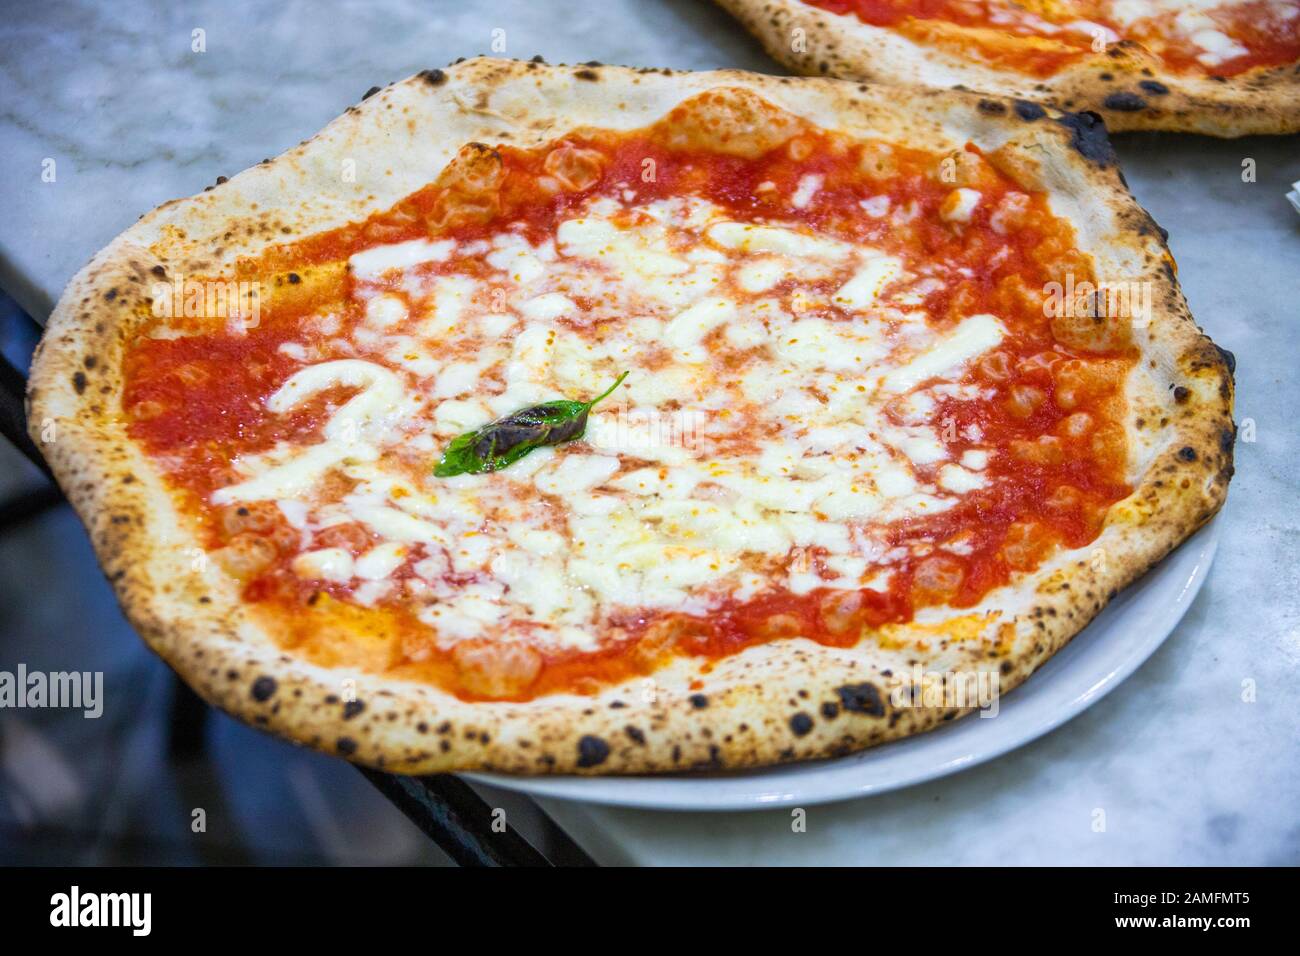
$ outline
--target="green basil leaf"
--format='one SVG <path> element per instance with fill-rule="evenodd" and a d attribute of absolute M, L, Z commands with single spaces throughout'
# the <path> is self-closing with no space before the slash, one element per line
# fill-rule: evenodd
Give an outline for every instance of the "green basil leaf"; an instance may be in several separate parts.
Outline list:
<path fill-rule="evenodd" d="M 591 408 L 612 393 L 628 377 L 625 371 L 607 390 L 588 402 L 553 400 L 520 410 L 455 438 L 447 447 L 434 470 L 434 476 L 441 477 L 498 471 L 519 460 L 536 448 L 579 439 L 583 437 Z"/>

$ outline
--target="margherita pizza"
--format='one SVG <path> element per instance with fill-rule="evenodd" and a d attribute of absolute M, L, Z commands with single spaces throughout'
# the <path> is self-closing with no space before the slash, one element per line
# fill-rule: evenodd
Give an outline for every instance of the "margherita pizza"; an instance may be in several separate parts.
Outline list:
<path fill-rule="evenodd" d="M 194 197 L 157 208 L 107 247 L 73 280 L 54 313 L 32 372 L 31 427 L 84 521 L 126 611 L 147 641 L 206 698 L 249 722 L 326 751 L 397 771 L 636 772 L 747 766 L 838 754 L 927 729 L 978 704 L 952 692 L 973 677 L 1011 689 L 1077 633 L 1114 595 L 1214 514 L 1227 492 L 1233 443 L 1231 362 L 1191 321 L 1161 231 L 1126 191 L 1101 125 L 1077 115 L 989 108 L 981 97 L 729 72 L 691 73 L 477 59 L 378 90 L 306 143 Z"/>
<path fill-rule="evenodd" d="M 1111 130 L 1173 130 L 1223 136 L 1300 131 L 1300 0 L 717 0 L 758 36 L 772 56 L 796 71 L 895 84 L 965 88 L 1016 97 L 1069 110 L 1096 110 Z"/>

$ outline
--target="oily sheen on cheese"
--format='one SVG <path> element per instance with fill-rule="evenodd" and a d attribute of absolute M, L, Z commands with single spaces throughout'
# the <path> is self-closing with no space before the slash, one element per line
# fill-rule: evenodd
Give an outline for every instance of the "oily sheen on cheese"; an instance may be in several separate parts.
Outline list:
<path fill-rule="evenodd" d="M 1132 359 L 1121 337 L 1043 313 L 1042 289 L 1091 268 L 1073 251 L 1070 227 L 971 150 L 946 157 L 811 132 L 747 159 L 664 146 L 656 134 L 617 134 L 523 151 L 502 147 L 471 180 L 491 195 L 471 197 L 472 220 L 428 232 L 427 220 L 447 221 L 447 190 L 434 185 L 367 223 L 310 240 L 302 277 L 292 245 L 262 266 L 303 297 L 273 299 L 262 324 L 241 333 L 171 324 L 139 341 L 129 361 L 124 410 L 206 534 L 214 557 L 292 651 L 331 666 L 346 664 L 431 682 L 469 698 L 525 699 L 651 672 L 666 653 L 718 657 L 759 642 L 797 637 L 846 646 L 931 605 L 969 606 L 1062 547 L 1080 547 L 1096 536 L 1107 505 L 1125 495 L 1122 376 Z M 456 436 L 541 401 L 595 397 L 626 371 L 626 381 L 592 413 L 584 440 L 538 449 L 498 473 L 435 478 L 432 466 Z M 338 279 L 316 280 L 311 261 L 336 261 Z M 366 639 L 330 638 L 339 620 Z"/>

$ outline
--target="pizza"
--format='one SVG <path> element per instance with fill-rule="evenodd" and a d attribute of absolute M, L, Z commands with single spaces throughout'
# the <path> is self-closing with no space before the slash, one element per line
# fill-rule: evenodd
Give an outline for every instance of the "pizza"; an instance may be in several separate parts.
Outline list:
<path fill-rule="evenodd" d="M 308 141 L 196 196 L 159 206 L 112 242 L 73 279 L 51 318 L 30 377 L 30 427 L 83 521 L 127 615 L 147 642 L 206 699 L 256 726 L 369 765 L 407 773 L 484 768 L 517 773 L 608 773 L 744 767 L 836 755 L 925 730 L 984 705 L 961 691 L 971 679 L 1005 693 L 1064 645 L 1119 591 L 1216 513 L 1232 473 L 1232 362 L 1192 322 L 1161 230 L 1128 194 L 1101 126 L 1085 115 L 1019 109 L 960 91 L 919 91 L 727 71 L 695 73 L 475 59 L 378 89 Z"/>
<path fill-rule="evenodd" d="M 773 57 L 797 72 L 905 85 L 970 88 L 1070 110 L 1098 112 L 1111 130 L 1168 130 L 1227 136 L 1300 132 L 1300 0 L 821 0 L 717 0 L 756 35 Z"/>

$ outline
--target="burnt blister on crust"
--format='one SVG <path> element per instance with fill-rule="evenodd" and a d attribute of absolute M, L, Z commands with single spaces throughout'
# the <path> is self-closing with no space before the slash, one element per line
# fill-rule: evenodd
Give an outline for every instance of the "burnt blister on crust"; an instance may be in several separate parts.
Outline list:
<path fill-rule="evenodd" d="M 1044 107 L 1037 103 L 1026 100 L 1015 100 L 1015 113 L 1023 120 L 1032 122 L 1042 118 L 1047 115 Z"/>
<path fill-rule="evenodd" d="M 1148 104 L 1144 98 L 1135 93 L 1127 91 L 1117 91 L 1106 96 L 1102 103 L 1105 108 L 1119 112 L 1136 112 L 1147 108 Z"/>
<path fill-rule="evenodd" d="M 578 742 L 578 753 L 577 766 L 584 769 L 598 766 L 606 762 L 610 754 L 610 746 L 603 738 L 593 735 L 583 735 Z"/>
<path fill-rule="evenodd" d="M 1235 376 L 1236 364 L 1235 354 L 1229 350 L 1215 344 L 1214 346 L 1219 353 L 1227 368 L 1229 375 Z"/>
<path fill-rule="evenodd" d="M 1104 121 L 1100 115 L 1090 110 L 1074 113 L 1064 113 L 1055 120 L 1071 133 L 1071 145 L 1080 155 L 1102 167 L 1116 166 L 1118 161 L 1108 135 Z"/>
<path fill-rule="evenodd" d="M 277 689 L 277 682 L 275 678 L 270 676 L 265 675 L 257 678 L 252 684 L 250 688 L 250 695 L 252 699 L 260 703 L 269 700 L 275 693 Z"/>
<path fill-rule="evenodd" d="M 857 683 L 842 685 L 837 690 L 841 705 L 845 711 L 879 717 L 885 714 L 885 708 L 879 689 L 873 684 L 869 682 Z"/>

